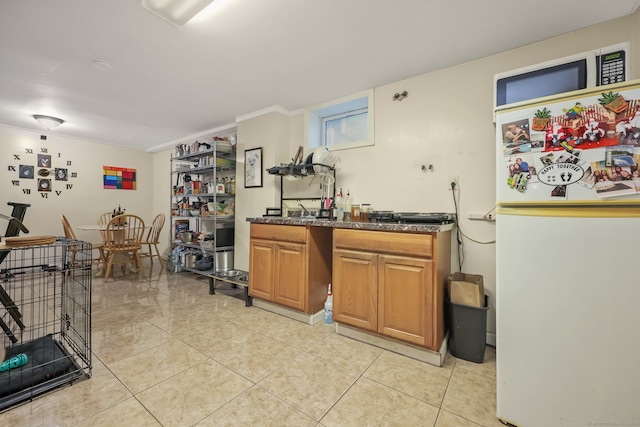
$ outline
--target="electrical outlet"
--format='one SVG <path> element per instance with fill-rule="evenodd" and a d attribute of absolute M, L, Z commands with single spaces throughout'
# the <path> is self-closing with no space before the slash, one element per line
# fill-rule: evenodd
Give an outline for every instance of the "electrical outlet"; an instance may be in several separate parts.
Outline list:
<path fill-rule="evenodd" d="M 448 177 L 449 190 L 452 190 L 452 186 L 453 187 L 457 189 L 459 185 L 458 181 L 458 177 L 457 175 L 453 175 Z M 454 184 L 456 185 L 451 185 Z"/>
<path fill-rule="evenodd" d="M 469 213 L 467 217 L 471 220 L 490 221 L 495 221 L 495 215 L 492 213 L 487 214 L 479 213 Z"/>

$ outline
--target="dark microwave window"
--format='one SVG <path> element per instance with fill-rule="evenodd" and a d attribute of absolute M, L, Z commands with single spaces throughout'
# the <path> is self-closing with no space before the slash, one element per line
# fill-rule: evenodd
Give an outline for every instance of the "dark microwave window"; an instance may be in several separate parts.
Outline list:
<path fill-rule="evenodd" d="M 586 70 L 586 59 L 576 61 L 513 76 L 497 80 L 497 106 L 572 91 L 586 88 L 587 81 Z"/>

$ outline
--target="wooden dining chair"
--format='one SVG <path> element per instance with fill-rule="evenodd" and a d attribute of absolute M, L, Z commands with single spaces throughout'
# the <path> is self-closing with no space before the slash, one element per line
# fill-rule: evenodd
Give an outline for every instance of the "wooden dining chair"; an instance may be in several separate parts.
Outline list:
<path fill-rule="evenodd" d="M 148 251 L 141 251 L 140 254 L 141 257 L 150 259 L 151 265 L 153 268 L 153 256 L 157 257 L 159 262 L 161 266 L 161 272 L 164 267 L 161 259 L 160 254 L 158 247 L 160 234 L 165 222 L 165 214 L 160 213 L 153 219 L 152 226 L 146 236 L 142 243 L 143 247 L 148 247 Z M 155 247 L 155 255 L 153 250 Z"/>
<path fill-rule="evenodd" d="M 89 242 L 91 245 L 92 253 L 95 249 L 98 253 L 97 257 L 92 258 L 92 264 L 96 264 L 98 267 L 101 263 L 103 267 L 106 265 L 106 261 L 104 249 L 104 242 Z M 74 240 L 78 240 L 74 231 L 65 215 L 61 213 L 60 217 L 64 232 L 65 237 Z M 72 254 L 71 255 L 71 264 L 74 265 L 77 250 L 71 247 Z"/>
<path fill-rule="evenodd" d="M 145 226 L 144 221 L 138 216 L 130 214 L 124 214 L 112 218 L 107 225 L 106 230 L 106 238 L 104 248 L 107 261 L 104 280 L 107 281 L 114 265 L 118 264 L 125 265 L 134 261 L 138 269 L 138 275 L 144 277 L 140 256 L 140 252 Z"/>
<path fill-rule="evenodd" d="M 104 229 L 100 230 L 100 232 L 103 242 L 106 241 L 106 227 L 113 216 L 111 212 L 105 212 L 99 216 L 97 223 L 97 225 L 104 227 Z"/>

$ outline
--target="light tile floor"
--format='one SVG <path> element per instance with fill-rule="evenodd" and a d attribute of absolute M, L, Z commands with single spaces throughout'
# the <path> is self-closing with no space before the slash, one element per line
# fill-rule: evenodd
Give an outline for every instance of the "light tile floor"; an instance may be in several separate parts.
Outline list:
<path fill-rule="evenodd" d="M 503 426 L 496 418 L 495 350 L 487 346 L 484 364 L 477 364 L 447 356 L 442 367 L 434 366 L 337 335 L 333 327 L 323 324 L 311 326 L 253 307 L 245 307 L 241 290 L 220 282 L 217 295 L 208 295 L 208 279 L 188 273 L 172 274 L 159 271 L 157 264 L 151 272 L 147 266 L 147 279 L 138 280 L 135 276 L 117 276 L 106 284 L 99 277 L 93 280 L 92 350 L 94 354 L 92 378 L 60 389 L 0 414 L 0 426 L 263 426 L 434 426 L 438 427 Z"/>

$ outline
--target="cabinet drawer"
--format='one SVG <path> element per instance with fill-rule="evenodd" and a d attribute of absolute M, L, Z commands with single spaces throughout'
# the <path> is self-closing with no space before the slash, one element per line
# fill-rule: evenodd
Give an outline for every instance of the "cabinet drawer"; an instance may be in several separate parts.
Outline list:
<path fill-rule="evenodd" d="M 307 227 L 303 226 L 278 225 L 270 224 L 260 224 L 252 223 L 250 227 L 250 237 L 254 238 L 279 241 L 287 242 L 306 243 Z"/>
<path fill-rule="evenodd" d="M 406 255 L 417 257 L 432 257 L 433 236 L 429 234 L 418 234 L 374 231 L 343 229 L 334 229 L 334 247 L 344 249 L 356 249 L 371 252 L 391 254 Z"/>

